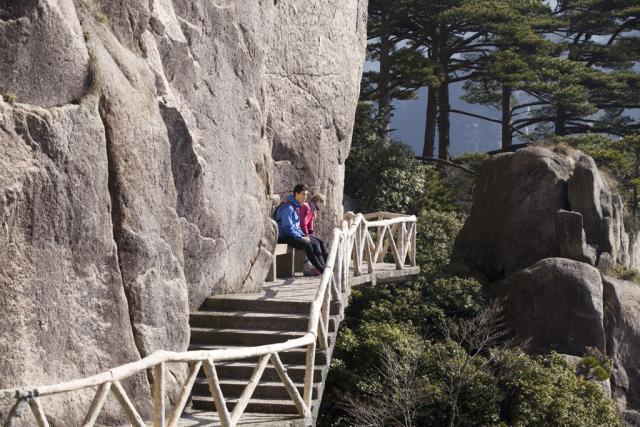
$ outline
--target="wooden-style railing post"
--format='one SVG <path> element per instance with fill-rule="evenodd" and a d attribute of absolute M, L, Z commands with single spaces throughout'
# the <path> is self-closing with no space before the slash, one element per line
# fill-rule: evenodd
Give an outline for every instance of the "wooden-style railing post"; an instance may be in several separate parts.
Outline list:
<path fill-rule="evenodd" d="M 171 417 L 169 421 L 168 427 L 177 427 L 179 421 L 185 406 L 191 393 L 191 391 L 197 377 L 197 375 L 202 365 L 201 361 L 191 365 L 186 379 L 183 385 L 175 408 Z"/>
<path fill-rule="evenodd" d="M 43 409 L 39 401 L 35 398 L 29 399 L 29 404 L 31 408 L 33 414 L 36 420 L 38 427 L 49 427 L 49 424 L 47 420 Z"/>
<path fill-rule="evenodd" d="M 97 390 L 89 410 L 82 423 L 82 427 L 92 427 L 95 423 L 97 419 L 99 414 L 103 407 L 107 399 L 109 392 L 111 388 L 111 383 L 107 382 L 100 385 Z"/>
<path fill-rule="evenodd" d="M 406 223 L 404 222 L 400 224 L 400 245 L 399 252 L 400 258 L 400 262 L 404 267 L 405 261 L 405 257 L 406 235 Z"/>
<path fill-rule="evenodd" d="M 232 425 L 231 416 L 228 410 L 221 388 L 215 367 L 215 366 L 211 360 L 204 360 L 204 368 L 211 394 L 214 400 L 215 405 L 222 427 L 231 427 Z"/>
<path fill-rule="evenodd" d="M 417 266 L 416 256 L 417 242 L 417 229 L 418 225 L 415 221 L 412 234 L 411 251 L 411 264 L 413 267 Z"/>
<path fill-rule="evenodd" d="M 129 421 L 133 426 L 138 427 L 145 427 L 145 424 L 141 417 L 133 405 L 119 381 L 115 381 L 112 385 L 111 389 L 116 399 L 120 404 L 126 415 Z"/>
<path fill-rule="evenodd" d="M 153 378 L 154 382 L 153 387 L 153 427 L 165 427 L 165 392 L 166 394 L 165 385 L 165 363 L 160 363 L 154 367 L 154 373 Z"/>
<path fill-rule="evenodd" d="M 361 220 L 360 225 L 359 223 L 356 237 L 359 243 L 358 248 L 358 262 L 360 266 L 363 262 L 364 258 L 364 254 L 365 248 L 367 244 L 365 237 L 366 225 L 364 220 Z"/>
<path fill-rule="evenodd" d="M 326 340 L 323 344 L 323 349 L 327 348 L 329 344 L 328 339 L 329 341 L 329 333 L 330 311 L 331 310 L 332 294 L 331 289 L 328 285 L 325 294 L 325 299 L 326 303 L 323 307 L 322 314 L 325 331 Z"/>
<path fill-rule="evenodd" d="M 253 393 L 259 382 L 263 374 L 267 364 L 271 356 L 271 353 L 264 355 L 260 358 L 250 379 L 233 409 L 231 415 L 231 424 L 236 425 L 247 406 Z"/>
<path fill-rule="evenodd" d="M 353 264 L 354 276 L 358 276 L 361 275 L 361 267 L 359 253 L 360 255 L 360 240 L 358 237 L 358 229 L 356 228 L 353 238 Z"/>
<path fill-rule="evenodd" d="M 305 404 L 309 407 L 311 407 L 312 396 L 313 392 L 314 377 L 315 365 L 315 359 L 316 343 L 315 341 L 307 346 L 306 363 L 305 371 L 304 388 L 304 396 L 303 396 Z"/>

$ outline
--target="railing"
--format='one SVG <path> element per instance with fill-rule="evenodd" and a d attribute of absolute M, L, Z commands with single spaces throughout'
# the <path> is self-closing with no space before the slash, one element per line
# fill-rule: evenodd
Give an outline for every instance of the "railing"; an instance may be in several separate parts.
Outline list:
<path fill-rule="evenodd" d="M 93 400 L 81 426 L 94 426 L 110 392 L 114 395 L 130 423 L 137 427 L 144 427 L 145 423 L 121 384 L 122 380 L 149 369 L 153 370 L 153 427 L 177 426 L 194 384 L 199 370 L 203 368 L 220 422 L 224 426 L 235 426 L 245 410 L 254 392 L 268 363 L 272 364 L 301 416 L 311 419 L 316 345 L 325 350 L 329 344 L 329 330 L 331 306 L 332 301 L 339 301 L 342 315 L 349 292 L 349 272 L 353 262 L 353 276 L 363 275 L 362 266 L 366 264 L 368 273 L 375 273 L 376 263 L 382 262 L 389 249 L 397 269 L 402 270 L 408 255 L 412 266 L 416 266 L 416 217 L 379 212 L 367 215 L 347 213 L 341 227 L 334 229 L 328 259 L 311 307 L 307 333 L 302 337 L 281 343 L 253 347 L 203 351 L 175 352 L 159 351 L 142 359 L 87 378 L 62 383 L 31 388 L 0 390 L 0 399 L 15 399 L 15 404 L 9 414 L 7 424 L 28 404 L 39 427 L 49 426 L 44 410 L 38 398 L 46 396 L 97 387 Z M 216 370 L 216 363 L 258 357 L 256 367 L 248 383 L 231 412 L 227 408 Z M 189 363 L 188 374 L 167 423 L 165 377 L 167 363 Z M 302 347 L 307 347 L 303 395 L 299 392 L 280 359 L 279 353 Z"/>

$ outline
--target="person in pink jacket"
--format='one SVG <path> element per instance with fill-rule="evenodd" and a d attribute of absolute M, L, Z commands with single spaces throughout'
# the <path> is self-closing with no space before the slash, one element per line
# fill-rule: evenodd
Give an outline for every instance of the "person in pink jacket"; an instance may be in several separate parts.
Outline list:
<path fill-rule="evenodd" d="M 325 263 L 328 257 L 328 251 L 324 241 L 317 237 L 314 230 L 314 225 L 316 213 L 323 209 L 326 203 L 326 197 L 322 194 L 318 193 L 313 196 L 309 202 L 302 203 L 299 211 L 300 223 L 300 227 L 304 235 L 309 237 L 309 238 L 317 241 L 322 251 Z"/>

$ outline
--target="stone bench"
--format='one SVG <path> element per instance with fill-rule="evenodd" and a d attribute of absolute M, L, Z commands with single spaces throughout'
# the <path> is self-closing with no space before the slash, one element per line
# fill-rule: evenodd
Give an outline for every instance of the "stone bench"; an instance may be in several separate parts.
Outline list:
<path fill-rule="evenodd" d="M 266 278 L 266 282 L 274 281 L 278 277 L 294 277 L 296 272 L 303 272 L 305 259 L 305 255 L 304 251 L 296 249 L 286 244 L 277 244 L 274 251 L 272 264 Z"/>
<path fill-rule="evenodd" d="M 296 272 L 303 272 L 304 269 L 305 255 L 304 251 L 298 250 L 286 244 L 277 244 L 273 253 L 273 260 L 266 278 L 265 281 L 269 282 L 273 281 L 278 277 L 294 277 Z M 279 203 L 280 199 L 278 198 L 272 199 L 273 205 L 271 209 L 271 219 Z M 274 225 L 277 231 L 277 226 L 274 220 Z"/>

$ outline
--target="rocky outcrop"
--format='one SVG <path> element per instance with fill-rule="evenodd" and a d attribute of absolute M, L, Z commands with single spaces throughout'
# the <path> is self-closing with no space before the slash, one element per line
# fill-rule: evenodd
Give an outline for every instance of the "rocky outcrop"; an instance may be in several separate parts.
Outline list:
<path fill-rule="evenodd" d="M 579 151 L 571 149 L 555 149 L 540 146 L 524 148 L 513 153 L 500 154 L 485 162 L 479 171 L 471 214 L 456 241 L 453 255 L 454 259 L 482 272 L 493 281 L 527 267 L 541 259 L 562 256 L 607 268 L 614 265 L 633 266 L 632 260 L 636 257 L 630 244 L 631 239 L 624 223 L 624 210 L 620 197 L 614 194 L 592 159 Z"/>
<path fill-rule="evenodd" d="M 488 293 L 502 303 L 508 327 L 520 337 L 529 340 L 530 349 L 538 354 L 555 351 L 581 357 L 592 347 L 609 356 L 615 368 L 610 379 L 611 394 L 617 400 L 628 425 L 635 425 L 640 407 L 640 380 L 638 360 L 640 347 L 640 285 L 611 278 L 602 274 L 618 267 L 637 268 L 640 244 L 638 239 L 626 226 L 624 205 L 620 196 L 612 191 L 606 179 L 591 158 L 581 152 L 563 146 L 551 147 L 536 146 L 497 156 L 485 162 L 480 171 L 471 214 L 456 241 L 453 256 L 458 265 L 486 279 Z"/>
<path fill-rule="evenodd" d="M 268 268 L 276 233 L 269 218 L 270 194 L 288 192 L 298 180 L 329 196 L 319 229 L 326 230 L 340 217 L 344 161 L 348 153 L 366 41 L 366 0 L 189 1 L 151 0 L 114 1 L 32 0 L 0 3 L 0 103 L 0 296 L 11 303 L 0 315 L 0 323 L 12 326 L 0 331 L 0 388 L 57 381 L 89 375 L 161 349 L 184 350 L 188 342 L 188 313 L 213 293 L 252 291 L 261 285 Z M 62 396 L 46 408 L 58 425 L 75 425 L 90 396 Z M 153 379 L 140 376 L 129 384 L 131 395 L 142 403 Z M 183 373 L 173 370 L 168 378 L 174 387 Z M 0 419 L 7 409 L 0 404 Z"/>
<path fill-rule="evenodd" d="M 640 368 L 638 356 L 640 352 L 640 284 L 632 282 L 618 280 L 604 275 L 603 279 L 604 287 L 604 295 L 607 306 L 605 320 L 605 326 L 607 338 L 607 354 L 614 361 L 614 371 L 612 377 L 612 385 L 613 393 L 617 400 L 635 409 L 640 409 Z"/>
<path fill-rule="evenodd" d="M 598 270 L 587 264 L 562 258 L 548 258 L 540 261 L 490 286 L 490 293 L 500 301 L 505 310 L 507 324 L 524 340 L 529 339 L 528 348 L 535 353 L 547 354 L 552 351 L 574 355 L 583 355 L 589 347 L 595 348 L 604 353 L 605 347 L 605 337 L 603 325 L 603 292 L 601 276 Z"/>

